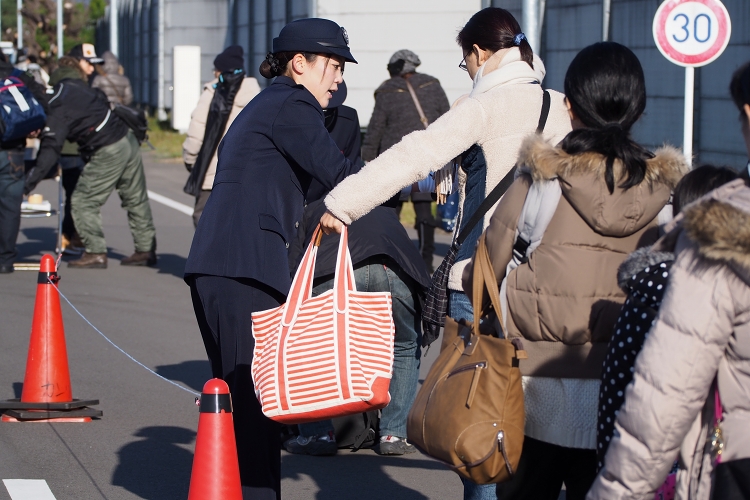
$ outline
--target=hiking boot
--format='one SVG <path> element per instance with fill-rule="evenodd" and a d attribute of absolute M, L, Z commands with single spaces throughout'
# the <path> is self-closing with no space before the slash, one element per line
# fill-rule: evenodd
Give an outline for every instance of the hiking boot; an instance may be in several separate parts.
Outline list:
<path fill-rule="evenodd" d="M 81 255 L 85 248 L 85 247 L 81 240 L 79 235 L 76 233 L 69 239 L 64 233 L 62 236 L 62 253 L 66 255 Z"/>
<path fill-rule="evenodd" d="M 284 443 L 284 448 L 290 453 L 295 454 L 317 456 L 331 456 L 336 454 L 338 448 L 332 433 L 326 436 L 311 436 L 309 437 L 299 436 L 291 438 Z"/>
<path fill-rule="evenodd" d="M 416 448 L 405 439 L 394 436 L 384 436 L 374 448 L 375 452 L 380 455 L 402 455 L 416 452 Z"/>
<path fill-rule="evenodd" d="M 157 261 L 157 257 L 155 251 L 151 250 L 146 252 L 139 252 L 137 251 L 129 257 L 123 258 L 120 265 L 129 266 L 154 266 Z"/>
<path fill-rule="evenodd" d="M 107 267 L 107 257 L 106 253 L 95 254 L 84 252 L 80 259 L 68 262 L 68 268 L 106 269 Z"/>

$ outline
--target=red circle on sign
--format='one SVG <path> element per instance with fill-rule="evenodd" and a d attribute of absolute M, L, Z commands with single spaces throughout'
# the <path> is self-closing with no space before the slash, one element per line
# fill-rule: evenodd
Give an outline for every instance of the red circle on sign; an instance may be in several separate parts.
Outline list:
<path fill-rule="evenodd" d="M 729 35 L 728 31 L 729 21 L 726 10 L 723 5 L 714 0 L 672 0 L 659 8 L 659 16 L 655 21 L 657 42 L 659 47 L 666 56 L 679 64 L 690 66 L 699 66 L 713 60 L 725 47 L 727 43 Z M 707 50 L 702 53 L 693 55 L 687 55 L 678 51 L 668 42 L 666 32 L 666 25 L 669 16 L 675 8 L 684 3 L 689 2 L 701 3 L 710 9 L 716 16 L 719 26 L 719 34 L 716 40 Z"/>

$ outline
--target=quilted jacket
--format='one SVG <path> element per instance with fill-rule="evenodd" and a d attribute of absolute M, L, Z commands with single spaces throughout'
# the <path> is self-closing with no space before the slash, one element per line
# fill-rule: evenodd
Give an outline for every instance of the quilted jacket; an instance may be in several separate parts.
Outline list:
<path fill-rule="evenodd" d="M 708 430 L 714 420 L 712 384 L 717 380 L 722 403 L 724 420 L 721 426 L 725 443 L 722 462 L 750 457 L 750 190 L 741 179 L 716 190 L 689 206 L 670 224 L 669 231 L 654 247 L 654 251 L 674 251 L 676 255 L 665 296 L 653 327 L 636 362 L 633 382 L 628 386 L 625 403 L 618 414 L 615 434 L 605 458 L 604 467 L 588 494 L 587 499 L 653 499 L 656 488 L 664 481 L 675 457 L 679 456 L 680 468 L 677 477 L 677 499 L 704 500 L 711 498 L 712 462 L 706 445 Z"/>

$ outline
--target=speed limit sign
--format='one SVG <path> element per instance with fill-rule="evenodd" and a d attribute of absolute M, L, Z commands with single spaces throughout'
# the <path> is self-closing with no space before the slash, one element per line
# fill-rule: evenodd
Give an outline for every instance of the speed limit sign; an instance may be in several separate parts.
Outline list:
<path fill-rule="evenodd" d="M 728 44 L 731 33 L 731 24 L 729 15 L 724 5 L 718 0 L 668 0 L 663 2 L 657 11 L 653 23 L 653 34 L 658 48 L 665 57 L 677 65 L 696 67 L 708 64 L 720 56 Z"/>
<path fill-rule="evenodd" d="M 683 151 L 688 161 L 692 162 L 695 74 L 695 67 L 707 65 L 719 57 L 728 45 L 731 34 L 731 20 L 725 7 L 720 0 L 665 0 L 657 10 L 652 25 L 654 39 L 658 48 L 665 57 L 675 64 L 685 67 L 685 94 Z"/>

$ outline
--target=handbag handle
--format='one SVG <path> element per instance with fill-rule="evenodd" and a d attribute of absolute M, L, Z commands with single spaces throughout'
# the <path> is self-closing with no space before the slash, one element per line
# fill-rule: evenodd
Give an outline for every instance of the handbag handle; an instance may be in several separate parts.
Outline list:
<path fill-rule="evenodd" d="M 311 298 L 317 252 L 323 234 L 320 224 L 318 224 L 293 279 L 289 294 L 282 313 L 281 325 L 287 327 L 293 324 L 303 302 Z M 356 291 L 352 263 L 348 245 L 348 228 L 344 226 L 340 237 L 334 281 L 335 312 L 343 313 L 347 309 L 348 291 Z"/>
<path fill-rule="evenodd" d="M 486 288 L 490 297 L 491 303 L 498 317 L 500 327 L 502 332 L 503 319 L 497 281 L 488 252 L 485 238 L 487 233 L 482 233 L 479 239 L 474 260 L 473 279 L 473 293 L 472 302 L 475 328 L 478 333 L 479 329 L 479 324 L 482 311 L 482 301 L 484 289 Z"/>

